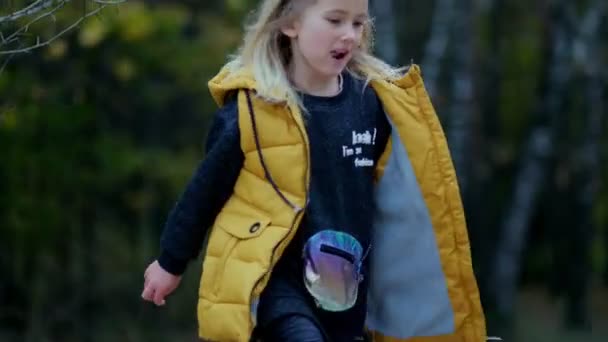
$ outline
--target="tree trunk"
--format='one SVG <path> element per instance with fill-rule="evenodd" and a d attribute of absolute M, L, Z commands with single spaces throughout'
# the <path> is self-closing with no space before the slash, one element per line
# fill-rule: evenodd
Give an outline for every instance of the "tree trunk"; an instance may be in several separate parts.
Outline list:
<path fill-rule="evenodd" d="M 529 228 L 531 217 L 538 204 L 538 196 L 545 184 L 549 160 L 554 148 L 555 128 L 565 95 L 565 88 L 570 78 L 571 70 L 570 58 L 571 45 L 563 12 L 564 0 L 554 2 L 559 10 L 554 20 L 551 36 L 552 50 L 548 68 L 548 80 L 546 93 L 539 119 L 539 124 L 532 129 L 521 160 L 519 171 L 514 182 L 514 191 L 511 203 L 504 219 L 496 252 L 494 271 L 490 281 L 491 290 L 496 304 L 496 309 L 501 316 L 512 317 L 518 280 L 520 275 L 522 251 L 525 245 L 525 241 Z"/>
<path fill-rule="evenodd" d="M 488 291 L 488 277 L 493 267 L 491 261 L 494 256 L 494 245 L 488 241 L 494 241 L 493 234 L 495 230 L 487 228 L 494 222 L 491 215 L 493 203 L 487 200 L 489 188 L 490 190 L 496 177 L 492 146 L 495 146 L 498 139 L 498 126 L 499 98 L 504 60 L 501 46 L 502 18 L 505 1 L 501 0 L 495 0 L 481 3 L 480 13 L 486 18 L 484 25 L 488 26 L 488 33 L 487 48 L 480 57 L 480 68 L 477 72 L 476 91 L 480 112 L 479 133 L 471 143 L 474 150 L 473 155 L 475 159 L 471 163 L 471 176 L 468 182 L 468 199 L 465 199 L 468 228 L 473 260 L 473 264 L 479 285 L 482 304 L 487 307 Z M 492 322 L 488 322 L 489 327 Z"/>
<path fill-rule="evenodd" d="M 470 142 L 474 134 L 474 118 L 473 79 L 472 75 L 474 62 L 473 43 L 474 32 L 473 31 L 474 12 L 473 0 L 461 0 L 456 3 L 452 17 L 451 34 L 453 53 L 452 69 L 453 73 L 450 90 L 451 94 L 447 120 L 447 140 L 456 171 L 460 189 L 463 198 L 467 198 L 468 182 L 472 155 L 470 151 L 471 146 Z"/>
<path fill-rule="evenodd" d="M 424 56 L 422 64 L 422 69 L 425 79 L 425 85 L 431 98 L 435 100 L 438 92 L 437 85 L 441 69 L 441 62 L 446 52 L 450 36 L 450 24 L 452 19 L 454 4 L 454 0 L 437 0 L 435 6 L 432 19 L 430 36 L 425 47 Z"/>
<path fill-rule="evenodd" d="M 398 64 L 397 36 L 396 35 L 394 17 L 394 5 L 392 0 L 373 0 L 371 3 L 371 11 L 374 17 L 375 31 L 375 49 L 378 56 L 388 63 L 394 65 Z"/>
<path fill-rule="evenodd" d="M 604 103 L 602 93 L 600 39 L 600 30 L 601 22 L 605 15 L 606 7 L 605 2 L 596 0 L 591 3 L 581 24 L 578 37 L 575 41 L 574 50 L 575 61 L 583 67 L 583 79 L 586 84 L 584 91 L 585 104 L 582 109 L 586 115 L 586 124 L 584 129 L 582 145 L 577 155 L 569 159 L 574 161 L 573 169 L 572 195 L 569 199 L 570 207 L 574 208 L 572 224 L 566 231 L 564 244 L 569 252 L 569 260 L 566 267 L 562 265 L 557 265 L 561 270 L 561 282 L 566 284 L 566 302 L 565 321 L 568 327 L 576 329 L 589 329 L 591 325 L 587 298 L 591 268 L 590 254 L 592 237 L 594 232 L 593 213 L 593 206 L 599 186 L 600 172 L 600 144 L 601 130 L 604 112 Z M 564 253 L 562 248 L 558 253 Z"/>

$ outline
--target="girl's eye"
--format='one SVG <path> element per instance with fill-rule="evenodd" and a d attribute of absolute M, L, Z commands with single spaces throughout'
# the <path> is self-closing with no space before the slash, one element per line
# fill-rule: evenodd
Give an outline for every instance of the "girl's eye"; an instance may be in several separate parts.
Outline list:
<path fill-rule="evenodd" d="M 363 22 L 354 22 L 353 25 L 354 27 L 359 28 L 363 26 Z"/>
<path fill-rule="evenodd" d="M 331 18 L 327 19 L 331 24 L 336 25 L 340 24 L 341 20 L 339 19 L 334 19 Z"/>

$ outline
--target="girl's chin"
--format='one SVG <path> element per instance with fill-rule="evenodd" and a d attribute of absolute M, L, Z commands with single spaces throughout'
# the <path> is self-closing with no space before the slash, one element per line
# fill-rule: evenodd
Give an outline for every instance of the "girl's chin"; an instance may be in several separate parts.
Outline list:
<path fill-rule="evenodd" d="M 346 67 L 346 65 L 330 65 L 323 69 L 321 72 L 324 76 L 328 77 L 332 77 L 336 76 L 336 77 L 344 71 Z"/>

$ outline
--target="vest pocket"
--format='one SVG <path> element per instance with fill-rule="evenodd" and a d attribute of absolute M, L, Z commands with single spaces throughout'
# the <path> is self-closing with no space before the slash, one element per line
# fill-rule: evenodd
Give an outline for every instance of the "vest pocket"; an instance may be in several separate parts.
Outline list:
<path fill-rule="evenodd" d="M 218 215 L 214 229 L 214 234 L 215 240 L 209 243 L 216 243 L 222 250 L 217 254 L 218 258 L 213 277 L 213 292 L 217 295 L 221 291 L 225 281 L 224 278 L 231 278 L 242 273 L 235 269 L 235 258 L 242 258 L 250 244 L 257 241 L 249 240 L 261 236 L 272 221 L 265 215 L 249 207 L 241 207 L 237 210 L 224 210 Z"/>
<path fill-rule="evenodd" d="M 223 212 L 218 215 L 217 224 L 219 227 L 234 237 L 243 240 L 256 237 L 262 234 L 265 228 L 269 226 L 271 220 L 264 215 L 259 213 L 233 212 Z"/>

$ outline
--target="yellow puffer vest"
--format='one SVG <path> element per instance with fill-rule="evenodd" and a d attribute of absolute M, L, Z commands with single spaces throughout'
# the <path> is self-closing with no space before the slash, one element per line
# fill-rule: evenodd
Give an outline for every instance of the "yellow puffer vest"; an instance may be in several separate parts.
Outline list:
<path fill-rule="evenodd" d="M 374 228 L 367 325 L 375 341 L 440 342 L 478 342 L 486 340 L 485 323 L 473 272 L 464 215 L 455 174 L 443 132 L 424 87 L 418 66 L 414 64 L 403 78 L 395 82 L 372 81 L 371 85 L 379 96 L 392 126 L 392 134 L 386 149 L 377 166 L 377 196 L 378 210 Z M 299 108 L 286 109 L 284 104 L 272 104 L 251 96 L 255 115 L 251 116 L 245 91 L 239 91 L 238 102 L 241 145 L 245 160 L 232 195 L 217 217 L 210 233 L 205 251 L 198 303 L 199 335 L 205 341 L 249 341 L 255 322 L 255 305 L 268 280 L 273 267 L 294 235 L 304 212 L 310 175 L 309 166 L 308 139 Z M 255 90 L 255 82 L 248 74 L 234 75 L 222 70 L 209 84 L 213 98 L 221 106 L 228 92 L 245 89 Z M 267 180 L 270 176 L 274 181 L 274 186 Z"/>

